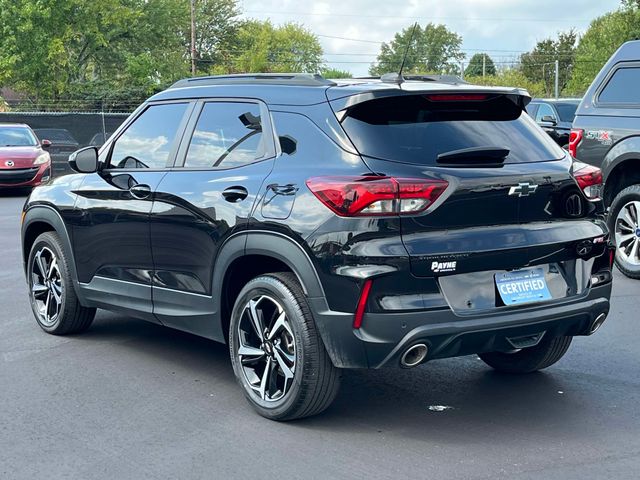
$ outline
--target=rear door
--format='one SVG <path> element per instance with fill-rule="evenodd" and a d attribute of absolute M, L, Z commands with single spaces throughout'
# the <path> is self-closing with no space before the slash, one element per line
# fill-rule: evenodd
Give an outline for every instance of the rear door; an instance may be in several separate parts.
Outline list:
<path fill-rule="evenodd" d="M 556 296 L 566 296 L 569 280 L 574 294 L 578 291 L 574 278 L 555 282 L 550 271 L 552 262 L 577 259 L 576 244 L 584 240 L 602 236 L 605 231 L 594 216 L 596 206 L 583 195 L 571 174 L 572 160 L 535 123 L 524 111 L 522 99 L 517 96 L 479 93 L 475 94 L 414 94 L 367 101 L 351 107 L 343 116 L 342 125 L 372 170 L 392 177 L 446 180 L 449 188 L 423 213 L 403 216 L 401 221 L 402 237 L 410 257 L 412 272 L 418 276 L 459 276 L 455 288 L 442 281 L 440 287 L 454 299 L 469 298 L 460 294 L 475 286 L 489 291 L 477 295 L 494 304 L 493 277 L 498 272 L 540 264 L 549 276 Z M 475 273 L 471 277 L 459 278 L 461 273 Z M 578 283 L 584 288 L 582 277 Z"/>
<path fill-rule="evenodd" d="M 154 312 L 162 323 L 222 341 L 221 332 L 213 331 L 216 323 L 210 320 L 217 299 L 211 298 L 214 263 L 221 245 L 235 233 L 245 228 L 264 179 L 272 169 L 275 147 L 267 106 L 254 100 L 212 100 L 198 102 L 181 144 L 176 165 L 161 181 L 157 189 L 151 215 L 151 244 L 155 268 L 153 279 Z"/>

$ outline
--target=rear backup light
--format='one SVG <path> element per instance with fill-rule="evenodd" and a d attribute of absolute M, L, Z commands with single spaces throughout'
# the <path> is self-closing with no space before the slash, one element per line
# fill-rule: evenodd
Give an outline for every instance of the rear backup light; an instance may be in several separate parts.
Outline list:
<path fill-rule="evenodd" d="M 403 214 L 413 214 L 426 210 L 446 189 L 449 183 L 443 180 L 431 179 L 427 180 L 373 176 L 315 177 L 307 180 L 306 184 L 313 194 L 324 204 L 339 216 L 349 217 L 358 216 L 377 216 Z"/>
<path fill-rule="evenodd" d="M 581 141 L 583 137 L 583 129 L 572 129 L 570 133 L 569 142 L 569 151 L 572 156 L 576 159 L 577 146 Z"/>
<path fill-rule="evenodd" d="M 579 186 L 586 196 L 588 198 L 595 201 L 601 197 L 603 182 L 602 172 L 599 168 L 580 162 L 573 162 L 573 175 Z"/>
<path fill-rule="evenodd" d="M 428 100 L 433 101 L 441 101 L 445 102 L 452 101 L 482 101 L 488 99 L 488 94 L 432 94 L 423 96 Z"/>

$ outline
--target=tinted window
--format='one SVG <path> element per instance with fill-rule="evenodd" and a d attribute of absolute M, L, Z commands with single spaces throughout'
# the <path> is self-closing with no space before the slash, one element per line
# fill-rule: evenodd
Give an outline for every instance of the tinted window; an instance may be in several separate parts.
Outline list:
<path fill-rule="evenodd" d="M 29 128 L 23 127 L 0 127 L 0 146 L 34 146 L 38 143 L 35 137 Z"/>
<path fill-rule="evenodd" d="M 637 87 L 640 85 L 640 68 L 619 68 L 613 75 L 599 96 L 598 101 L 602 103 L 627 104 L 640 104 L 640 88 Z"/>
<path fill-rule="evenodd" d="M 535 103 L 530 103 L 526 108 L 527 113 L 532 117 L 535 118 L 537 111 L 539 107 L 539 104 Z"/>
<path fill-rule="evenodd" d="M 578 103 L 557 103 L 555 105 L 561 120 L 565 122 L 573 122 L 578 105 Z"/>
<path fill-rule="evenodd" d="M 149 168 L 156 169 L 165 167 L 176 138 L 180 124 L 187 107 L 186 102 L 176 104 L 154 105 L 146 109 L 126 130 L 116 141 L 112 150 L 110 168 Z"/>
<path fill-rule="evenodd" d="M 540 104 L 540 106 L 535 117 L 536 121 L 539 122 L 544 121 L 541 119 L 545 116 L 550 116 L 554 118 L 554 120 L 556 116 L 555 113 L 553 109 L 550 105 L 546 104 L 542 103 L 544 104 Z"/>
<path fill-rule="evenodd" d="M 432 101 L 421 95 L 407 95 L 363 102 L 351 108 L 342 123 L 346 131 L 360 152 L 378 158 L 417 164 L 436 165 L 437 155 L 457 150 L 478 147 L 494 147 L 506 148 L 511 151 L 505 161 L 509 163 L 527 162 L 562 158 L 564 153 L 535 123 L 528 114 L 506 97 L 500 96 L 482 101 L 467 102 Z"/>
<path fill-rule="evenodd" d="M 62 143 L 77 143 L 68 130 L 62 129 L 39 129 L 34 130 L 40 139 L 47 139 L 53 142 Z"/>
<path fill-rule="evenodd" d="M 260 114 L 260 108 L 258 104 L 248 103 L 213 102 L 205 104 L 198 120 L 188 148 L 184 167 L 197 168 L 231 168 L 250 163 L 265 156 L 265 149 Z"/>

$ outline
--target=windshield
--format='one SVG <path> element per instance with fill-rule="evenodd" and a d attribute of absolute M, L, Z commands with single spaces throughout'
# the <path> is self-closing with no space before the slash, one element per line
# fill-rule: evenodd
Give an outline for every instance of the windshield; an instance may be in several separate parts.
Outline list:
<path fill-rule="evenodd" d="M 556 108 L 558 112 L 561 121 L 566 122 L 572 123 L 573 122 L 578 105 L 578 103 L 556 103 Z"/>
<path fill-rule="evenodd" d="M 39 143 L 30 129 L 26 127 L 0 127 L 0 146 L 35 146 Z"/>
<path fill-rule="evenodd" d="M 483 95 L 481 101 L 441 101 L 447 95 L 403 95 L 367 101 L 350 108 L 341 125 L 362 154 L 382 159 L 415 164 L 436 165 L 438 155 L 458 150 L 482 147 L 495 147 L 510 150 L 504 163 L 518 163 L 553 160 L 563 158 L 564 152 L 536 124 L 523 109 L 504 95 L 491 96 Z"/>

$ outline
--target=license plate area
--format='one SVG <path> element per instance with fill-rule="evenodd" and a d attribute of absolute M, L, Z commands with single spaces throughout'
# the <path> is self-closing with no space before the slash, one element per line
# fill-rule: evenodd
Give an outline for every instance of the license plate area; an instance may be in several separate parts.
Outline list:
<path fill-rule="evenodd" d="M 525 304 L 545 301 L 553 299 L 546 282 L 544 268 L 532 268 L 513 271 L 496 273 L 494 277 L 497 291 L 502 302 L 505 306 L 509 306 Z"/>

